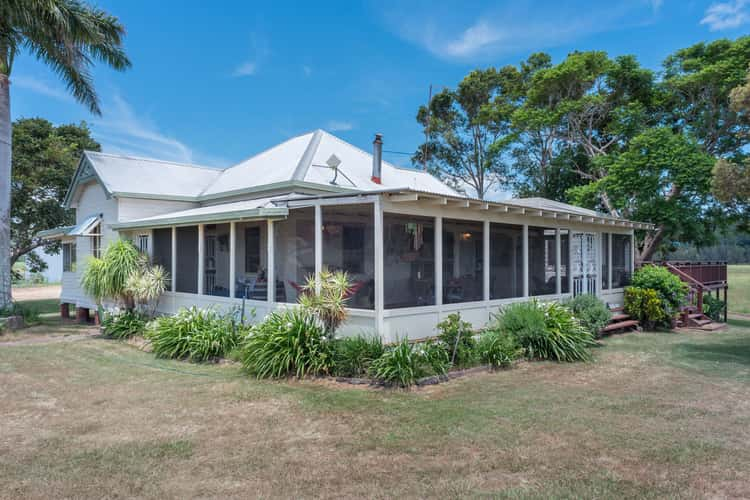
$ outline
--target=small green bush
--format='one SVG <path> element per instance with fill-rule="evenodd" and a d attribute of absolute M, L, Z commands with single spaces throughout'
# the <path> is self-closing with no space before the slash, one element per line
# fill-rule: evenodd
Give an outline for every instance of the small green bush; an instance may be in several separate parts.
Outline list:
<path fill-rule="evenodd" d="M 328 340 L 325 329 L 317 318 L 305 310 L 290 309 L 270 313 L 264 321 L 251 327 L 242 347 L 242 364 L 247 372 L 259 378 L 279 378 L 293 375 L 302 378 L 308 375 L 328 374 L 333 366 L 333 349 L 332 342 Z"/>
<path fill-rule="evenodd" d="M 349 300 L 349 296 L 352 285 L 347 273 L 343 271 L 332 271 L 324 268 L 318 275 L 309 276 L 298 299 L 299 304 L 306 312 L 315 316 L 322 324 L 329 338 L 333 339 L 336 331 L 346 320 L 348 316 L 347 304 Z"/>
<path fill-rule="evenodd" d="M 241 335 L 240 328 L 234 323 L 229 315 L 223 315 L 212 309 L 202 309 L 195 307 L 183 309 L 173 316 L 166 316 L 160 317 L 151 322 L 146 330 L 146 337 L 150 342 L 154 352 L 158 357 L 182 359 L 199 362 L 206 361 L 224 356 L 237 346 Z"/>
<path fill-rule="evenodd" d="M 611 318 L 611 313 L 605 303 L 598 299 L 595 295 L 589 294 L 582 294 L 563 303 L 590 333 L 595 337 L 599 335 L 600 330 L 608 324 Z"/>
<path fill-rule="evenodd" d="M 126 339 L 136 335 L 143 335 L 147 322 L 146 318 L 138 312 L 132 311 L 118 311 L 116 312 L 104 312 L 101 326 L 103 334 L 107 337 L 117 339 Z"/>
<path fill-rule="evenodd" d="M 524 350 L 519 344 L 517 339 L 513 336 L 507 333 L 494 329 L 489 329 L 482 333 L 479 340 L 477 348 L 478 355 L 481 362 L 492 366 L 496 368 L 502 368 L 510 366 L 514 361 L 523 356 Z"/>
<path fill-rule="evenodd" d="M 17 302 L 13 302 L 10 306 L 0 309 L 0 317 L 17 316 L 23 316 L 25 326 L 31 326 L 41 322 L 39 309 L 33 306 Z"/>
<path fill-rule="evenodd" d="M 402 387 L 409 387 L 422 377 L 433 375 L 445 375 L 449 366 L 449 360 L 447 352 L 440 346 L 434 343 L 422 344 L 412 344 L 405 338 L 398 343 L 386 349 L 381 357 L 373 361 L 370 368 L 370 373 L 372 377 L 387 383 L 398 385 Z"/>
<path fill-rule="evenodd" d="M 545 335 L 546 326 L 544 312 L 540 305 L 535 301 L 528 301 L 511 304 L 502 308 L 500 312 L 496 317 L 496 322 L 495 329 L 505 332 L 519 340 L 522 346 L 524 345 L 524 339 L 528 339 Z"/>
<path fill-rule="evenodd" d="M 723 321 L 723 317 L 725 306 L 725 302 L 722 300 L 707 293 L 703 297 L 703 313 L 713 320 L 716 321 Z"/>
<path fill-rule="evenodd" d="M 365 336 L 359 335 L 336 340 L 333 343 L 333 348 L 334 374 L 338 376 L 349 377 L 358 377 L 365 376 L 368 372 L 370 366 L 374 360 L 379 358 L 384 353 L 384 347 L 380 338 L 375 336 Z"/>
<path fill-rule="evenodd" d="M 585 361 L 592 359 L 588 349 L 597 344 L 593 336 L 572 314 L 568 309 L 560 304 L 553 302 L 543 305 L 533 300 L 528 302 L 513 304 L 503 309 L 497 318 L 495 329 L 513 336 L 524 349 L 528 359 L 548 359 L 562 362 Z"/>
<path fill-rule="evenodd" d="M 471 323 L 461 320 L 461 313 L 453 313 L 437 325 L 439 332 L 438 337 L 444 349 L 446 350 L 453 365 L 462 367 L 471 366 L 477 363 L 476 342 L 473 336 L 474 334 Z"/>
<path fill-rule="evenodd" d="M 649 330 L 659 326 L 664 326 L 669 327 L 671 316 L 668 311 L 668 307 L 664 303 L 656 290 L 632 286 L 625 288 L 624 296 L 624 311 L 633 318 L 638 320 L 642 326 Z"/>
<path fill-rule="evenodd" d="M 651 289 L 656 291 L 666 308 L 666 312 L 670 317 L 675 314 L 683 303 L 688 293 L 688 286 L 681 281 L 679 277 L 671 273 L 667 268 L 660 266 L 647 265 L 635 271 L 631 283 L 632 287 L 644 289 Z"/>

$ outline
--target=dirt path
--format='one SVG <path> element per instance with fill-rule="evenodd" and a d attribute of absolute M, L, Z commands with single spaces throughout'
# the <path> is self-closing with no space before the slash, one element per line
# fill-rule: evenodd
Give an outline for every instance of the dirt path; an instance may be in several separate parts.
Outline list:
<path fill-rule="evenodd" d="M 41 344 L 49 344 L 65 342 L 69 342 L 93 338 L 99 336 L 98 330 L 94 330 L 88 333 L 59 336 L 45 336 L 25 338 L 17 340 L 11 340 L 3 342 L 0 342 L 0 348 L 4 347 L 15 346 Z"/>
<path fill-rule="evenodd" d="M 61 285 L 51 285 L 49 286 L 28 287 L 16 288 L 12 290 L 13 299 L 17 301 L 38 300 L 59 298 L 61 291 Z"/>

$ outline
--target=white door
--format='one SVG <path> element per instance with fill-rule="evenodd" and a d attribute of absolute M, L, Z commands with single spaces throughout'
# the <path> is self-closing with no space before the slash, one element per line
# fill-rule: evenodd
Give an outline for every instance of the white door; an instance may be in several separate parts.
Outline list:
<path fill-rule="evenodd" d="M 573 283 L 573 295 L 590 294 L 596 295 L 597 291 L 598 277 L 598 267 L 597 254 L 596 235 L 592 233 L 573 233 L 571 244 L 571 255 Z"/>

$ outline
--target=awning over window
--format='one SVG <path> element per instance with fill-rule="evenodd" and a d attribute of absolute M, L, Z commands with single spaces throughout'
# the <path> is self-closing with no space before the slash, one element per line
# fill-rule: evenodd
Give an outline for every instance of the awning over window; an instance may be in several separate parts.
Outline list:
<path fill-rule="evenodd" d="M 69 231 L 68 236 L 96 236 L 93 232 L 98 226 L 102 219 L 101 215 L 100 214 L 94 215 L 88 217 L 79 224 L 75 226 Z"/>

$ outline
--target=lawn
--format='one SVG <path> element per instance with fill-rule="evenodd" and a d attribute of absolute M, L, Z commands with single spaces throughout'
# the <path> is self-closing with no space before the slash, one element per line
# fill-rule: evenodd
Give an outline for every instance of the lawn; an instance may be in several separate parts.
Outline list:
<path fill-rule="evenodd" d="M 427 497 L 486 496 L 509 497 L 750 497 L 750 321 L 735 320 L 728 331 L 717 333 L 643 333 L 613 337 L 595 351 L 597 362 L 584 364 L 525 363 L 513 370 L 458 379 L 446 384 L 406 393 L 337 386 L 326 382 L 267 382 L 248 379 L 233 365 L 198 365 L 157 359 L 126 344 L 95 338 L 59 343 L 0 347 L 0 497 L 9 497 L 114 497 L 182 498 L 187 497 Z"/>
<path fill-rule="evenodd" d="M 729 280 L 728 300 L 729 312 L 745 314 L 750 314 L 750 265 L 747 264 L 743 265 L 732 265 L 728 266 L 728 282 Z"/>

